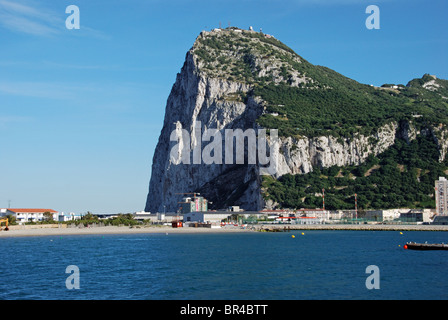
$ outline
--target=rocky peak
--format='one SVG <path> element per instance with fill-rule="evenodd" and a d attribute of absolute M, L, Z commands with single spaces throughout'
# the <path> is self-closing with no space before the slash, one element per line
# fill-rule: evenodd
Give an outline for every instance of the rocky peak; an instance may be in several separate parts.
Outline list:
<path fill-rule="evenodd" d="M 228 129 L 275 129 L 279 131 L 278 150 L 271 150 L 271 156 L 279 160 L 273 178 L 277 179 L 286 174 L 306 174 L 316 169 L 334 166 L 361 165 L 369 156 L 382 153 L 395 143 L 396 139 L 403 139 L 408 143 L 421 134 L 433 137 L 439 147 L 439 161 L 444 161 L 448 148 L 448 116 L 445 99 L 448 95 L 446 81 L 429 75 L 410 81 L 406 87 L 400 86 L 399 91 L 392 88 L 377 88 L 359 83 L 325 67 L 315 66 L 311 64 L 273 36 L 249 30 L 229 28 L 201 32 L 186 56 L 185 63 L 177 77 L 167 101 L 164 123 L 154 155 L 148 196 L 145 211 L 155 212 L 163 210 L 176 211 L 181 197 L 180 193 L 199 192 L 214 203 L 211 208 L 217 209 L 236 204 L 249 211 L 265 208 L 259 164 L 207 163 L 193 161 L 196 153 L 184 150 L 199 150 L 199 155 L 209 143 L 226 143 L 212 138 L 204 139 L 203 133 L 210 129 L 222 132 Z M 180 159 L 190 159 L 189 163 L 183 163 Z M 178 156 L 177 160 L 172 158 L 174 153 Z M 247 146 L 244 152 L 247 160 Z"/>
<path fill-rule="evenodd" d="M 292 86 L 307 85 L 313 85 L 314 80 L 306 75 L 297 65 L 306 62 L 291 49 L 278 40 L 274 36 L 253 31 L 233 28 L 215 29 L 209 32 L 204 31 L 199 35 L 190 51 L 194 55 L 197 68 L 207 76 L 215 78 L 252 84 L 263 82 L 277 84 L 284 83 Z"/>

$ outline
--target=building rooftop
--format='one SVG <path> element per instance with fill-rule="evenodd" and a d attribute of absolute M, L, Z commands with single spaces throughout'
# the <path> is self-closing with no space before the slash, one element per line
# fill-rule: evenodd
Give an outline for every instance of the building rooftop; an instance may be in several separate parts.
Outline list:
<path fill-rule="evenodd" d="M 48 212 L 53 213 L 57 213 L 59 212 L 51 209 L 45 209 L 27 208 L 8 208 L 7 210 L 12 212 L 19 213 L 43 213 Z"/>

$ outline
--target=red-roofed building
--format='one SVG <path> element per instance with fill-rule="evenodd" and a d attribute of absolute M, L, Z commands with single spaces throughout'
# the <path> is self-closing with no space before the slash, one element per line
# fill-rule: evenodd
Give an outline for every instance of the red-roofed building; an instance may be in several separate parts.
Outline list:
<path fill-rule="evenodd" d="M 23 222 L 31 222 L 42 221 L 44 218 L 44 213 L 48 212 L 52 214 L 54 219 L 58 221 L 58 211 L 51 209 L 46 209 L 26 208 L 9 208 L 5 209 L 0 209 L 0 216 L 12 215 L 16 217 L 16 221 L 20 223 Z"/>

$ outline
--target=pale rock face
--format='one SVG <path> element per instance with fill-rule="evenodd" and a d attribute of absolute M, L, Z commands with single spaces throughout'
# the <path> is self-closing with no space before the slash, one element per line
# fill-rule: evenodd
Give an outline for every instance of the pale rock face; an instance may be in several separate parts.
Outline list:
<path fill-rule="evenodd" d="M 155 212 L 164 210 L 165 205 L 167 211 L 177 211 L 183 193 L 199 192 L 215 204 L 218 209 L 230 205 L 238 205 L 247 210 L 258 210 L 273 204 L 264 202 L 262 197 L 260 168 L 258 164 L 245 164 L 241 165 L 229 164 L 207 164 L 202 161 L 197 164 L 193 163 L 194 152 L 185 155 L 191 160 L 190 164 L 179 163 L 172 156 L 173 149 L 182 155 L 183 147 L 189 145 L 192 151 L 201 141 L 201 134 L 207 129 L 218 129 L 222 132 L 226 129 L 259 129 L 255 120 L 266 111 L 262 100 L 256 97 L 244 101 L 235 98 L 242 93 L 246 93 L 251 89 L 250 85 L 212 77 L 200 71 L 198 59 L 190 50 L 181 71 L 178 75 L 167 102 L 164 123 L 154 155 L 148 196 L 145 211 Z M 391 122 L 381 127 L 371 136 L 356 135 L 352 138 L 337 138 L 330 136 L 323 136 L 311 138 L 281 137 L 277 154 L 273 153 L 277 160 L 277 170 L 273 176 L 277 178 L 285 174 L 305 174 L 316 168 L 351 165 L 358 165 L 364 162 L 370 154 L 377 155 L 392 146 L 397 135 L 409 142 L 420 134 L 431 135 L 440 147 L 440 161 L 444 160 L 448 150 L 448 131 L 442 127 L 425 129 L 419 132 L 409 123 L 401 123 Z M 190 134 L 188 139 L 182 139 L 176 147 L 177 141 L 169 141 L 173 131 L 181 136 L 183 129 Z M 294 81 L 298 83 L 306 79 L 297 74 Z M 202 148 L 210 142 L 202 142 Z"/>
<path fill-rule="evenodd" d="M 222 100 L 222 98 L 234 93 L 245 92 L 249 89 L 249 85 L 206 77 L 199 73 L 195 65 L 194 56 L 188 52 L 182 71 L 178 75 L 167 102 L 164 124 L 153 158 L 152 172 L 147 202 L 145 210 L 154 212 L 163 210 L 164 204 L 167 210 L 173 211 L 177 209 L 182 197 L 181 193 L 193 192 L 228 169 L 229 165 L 207 164 L 200 160 L 196 165 L 193 160 L 193 150 L 201 141 L 201 136 L 207 128 L 220 130 L 230 128 L 244 128 L 256 126 L 255 119 L 259 116 L 261 111 L 255 101 L 250 101 L 246 104 L 239 102 Z M 191 151 L 190 164 L 176 163 L 170 156 L 172 149 L 176 145 L 177 141 L 169 141 L 173 130 L 180 132 L 183 128 L 190 134 L 190 141 L 180 141 L 178 151 L 182 148 L 182 144 L 190 144 Z M 200 132 L 195 128 L 200 123 Z M 254 187 L 252 184 L 249 189 L 253 191 Z M 181 158 L 181 153 L 177 158 Z M 207 144 L 202 142 L 203 146 Z"/>
<path fill-rule="evenodd" d="M 431 80 L 429 81 L 424 84 L 423 85 L 424 88 L 431 91 L 437 91 L 437 89 L 441 87 L 440 86 L 435 80 Z"/>
<path fill-rule="evenodd" d="M 439 162 L 441 162 L 445 160 L 447 154 L 448 148 L 448 130 L 447 128 L 440 125 L 440 126 L 433 128 L 432 129 L 429 133 L 433 138 L 439 147 Z"/>
<path fill-rule="evenodd" d="M 384 151 L 394 143 L 397 126 L 396 122 L 380 127 L 374 136 L 366 136 L 360 135 L 352 139 L 340 139 L 330 136 L 322 136 L 309 139 L 305 137 L 298 140 L 290 137 L 281 139 L 277 177 L 286 174 L 304 174 L 312 171 L 314 167 L 324 167 L 352 165 L 358 165 L 364 162 L 370 154 L 376 155 Z M 375 141 L 374 145 L 371 141 Z"/>

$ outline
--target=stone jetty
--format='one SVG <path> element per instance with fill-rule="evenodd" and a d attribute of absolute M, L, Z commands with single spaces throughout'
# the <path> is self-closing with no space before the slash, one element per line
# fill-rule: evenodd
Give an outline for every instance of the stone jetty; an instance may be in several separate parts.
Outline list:
<path fill-rule="evenodd" d="M 389 224 L 300 224 L 294 225 L 275 224 L 271 225 L 265 224 L 267 225 L 254 225 L 253 229 L 257 231 L 274 232 L 280 232 L 298 230 L 344 230 L 367 231 L 448 231 L 448 225 L 431 225 Z"/>

